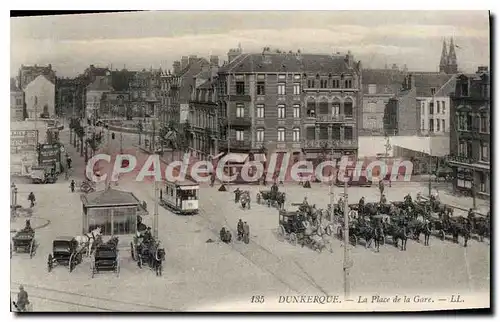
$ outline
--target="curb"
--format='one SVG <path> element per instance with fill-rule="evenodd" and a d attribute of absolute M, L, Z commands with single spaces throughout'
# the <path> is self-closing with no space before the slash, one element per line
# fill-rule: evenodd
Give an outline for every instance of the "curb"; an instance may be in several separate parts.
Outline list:
<path fill-rule="evenodd" d="M 45 222 L 44 224 L 37 226 L 31 228 L 34 230 L 41 229 L 47 227 L 51 222 L 50 220 L 38 217 L 30 217 L 30 219 L 32 218 L 36 218 L 44 220 Z M 10 233 L 15 233 L 19 231 L 20 230 L 10 229 Z"/>

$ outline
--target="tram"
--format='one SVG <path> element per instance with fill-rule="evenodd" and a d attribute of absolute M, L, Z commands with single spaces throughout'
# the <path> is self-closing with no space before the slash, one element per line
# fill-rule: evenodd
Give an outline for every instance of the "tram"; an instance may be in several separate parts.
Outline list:
<path fill-rule="evenodd" d="M 181 181 L 176 181 L 172 182 L 167 180 L 165 182 L 165 188 L 162 193 L 161 198 L 161 202 L 165 205 L 170 208 L 175 212 L 181 214 L 197 214 L 199 209 L 199 203 L 198 199 L 199 195 L 199 184 L 195 182 L 189 180 Z"/>

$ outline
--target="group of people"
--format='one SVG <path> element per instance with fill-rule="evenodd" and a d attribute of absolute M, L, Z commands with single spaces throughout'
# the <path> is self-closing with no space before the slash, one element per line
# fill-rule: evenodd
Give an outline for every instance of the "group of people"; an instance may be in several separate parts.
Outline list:
<path fill-rule="evenodd" d="M 237 224 L 237 239 L 238 241 L 243 240 L 244 243 L 248 244 L 249 242 L 250 230 L 249 226 L 247 222 L 243 222 L 241 218 L 240 218 Z M 229 229 L 226 229 L 226 227 L 222 227 L 220 231 L 220 239 L 225 243 L 230 243 L 232 239 L 232 235 Z"/>

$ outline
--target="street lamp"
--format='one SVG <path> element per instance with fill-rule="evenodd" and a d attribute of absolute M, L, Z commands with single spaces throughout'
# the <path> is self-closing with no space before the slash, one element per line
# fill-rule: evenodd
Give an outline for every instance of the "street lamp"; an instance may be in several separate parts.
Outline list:
<path fill-rule="evenodd" d="M 16 188 L 16 186 L 13 182 L 11 185 L 11 205 L 14 206 L 15 206 L 14 192 Z"/>

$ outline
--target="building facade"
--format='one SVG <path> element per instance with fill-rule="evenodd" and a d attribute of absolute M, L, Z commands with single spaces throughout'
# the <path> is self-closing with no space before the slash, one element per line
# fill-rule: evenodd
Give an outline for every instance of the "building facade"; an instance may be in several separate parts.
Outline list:
<path fill-rule="evenodd" d="M 55 107 L 57 115 L 70 115 L 74 116 L 78 115 L 77 104 L 77 96 L 79 84 L 78 78 L 71 79 L 69 78 L 61 78 L 57 77 L 55 85 L 56 97 L 56 105 Z"/>
<path fill-rule="evenodd" d="M 55 84 L 44 75 L 40 75 L 24 87 L 24 94 L 26 105 L 26 110 L 28 118 L 32 119 L 41 118 L 50 118 L 55 117 Z"/>
<path fill-rule="evenodd" d="M 36 79 L 38 76 L 43 75 L 50 81 L 55 84 L 56 78 L 56 74 L 52 67 L 50 63 L 48 66 L 40 66 L 36 65 L 32 66 L 27 66 L 21 65 L 18 74 L 18 87 L 23 90 L 24 90 L 26 86 Z"/>
<path fill-rule="evenodd" d="M 86 106 L 85 110 L 87 119 L 92 119 L 96 120 L 101 117 L 100 112 L 104 109 L 101 107 L 104 103 L 105 94 L 107 94 L 114 91 L 114 90 L 110 84 L 110 79 L 106 76 L 97 76 L 91 84 L 87 86 L 86 91 Z"/>
<path fill-rule="evenodd" d="M 490 160 L 491 150 L 490 141 L 491 137 L 490 114 L 491 101 L 490 94 L 490 74 L 487 67 L 480 67 L 475 75 L 461 74 L 457 76 L 455 93 L 451 98 L 451 117 L 452 115 L 449 165 L 454 169 L 454 180 L 453 185 L 455 190 L 470 193 L 474 193 L 479 197 L 489 198 L 491 191 Z"/>
<path fill-rule="evenodd" d="M 178 124 L 180 121 L 180 106 L 179 102 L 180 84 L 180 77 L 175 73 L 173 74 L 170 71 L 161 73 L 160 82 L 160 111 L 159 118 L 161 123 L 166 124 Z M 181 72 L 177 67 L 181 68 L 174 63 L 174 71 Z"/>
<path fill-rule="evenodd" d="M 162 70 L 153 70 L 152 68 L 148 71 L 144 69 L 141 71 L 134 74 L 129 83 L 129 87 L 131 104 L 132 116 L 137 117 L 158 117 L 159 113 L 159 109 L 161 101 L 160 97 L 161 85 L 161 80 Z"/>
<path fill-rule="evenodd" d="M 130 108 L 129 92 L 112 91 L 103 93 L 100 108 L 99 114 L 101 118 L 126 118 L 127 112 Z"/>
<path fill-rule="evenodd" d="M 221 67 L 217 81 L 220 112 L 221 138 L 220 146 L 222 150 L 229 145 L 231 152 L 236 151 L 252 153 L 261 151 L 265 148 L 269 152 L 291 152 L 297 158 L 317 159 L 319 154 L 334 150 L 334 157 L 339 159 L 341 155 L 357 154 L 357 110 L 360 103 L 361 63 L 354 61 L 352 55 L 322 55 L 274 52 L 267 48 L 260 54 L 243 54 L 240 49 L 228 52 L 229 63 Z"/>
<path fill-rule="evenodd" d="M 15 79 L 11 79 L 10 88 L 10 121 L 24 121 L 24 94 L 21 89 L 17 87 Z"/>

